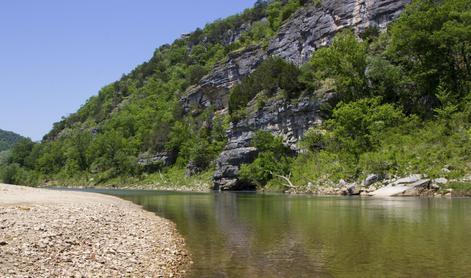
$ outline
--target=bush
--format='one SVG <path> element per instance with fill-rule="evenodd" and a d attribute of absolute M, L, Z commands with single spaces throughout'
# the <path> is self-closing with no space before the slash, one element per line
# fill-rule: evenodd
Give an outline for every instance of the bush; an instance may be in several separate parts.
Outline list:
<path fill-rule="evenodd" d="M 382 134 L 388 129 L 400 125 L 405 119 L 405 115 L 398 109 L 390 104 L 381 104 L 379 97 L 370 99 L 363 99 L 355 102 L 345 103 L 341 103 L 334 109 L 332 118 L 325 123 L 326 128 L 329 132 L 326 134 L 331 138 L 328 148 L 333 149 L 339 149 L 359 156 L 360 153 L 374 149 L 380 141 Z"/>
<path fill-rule="evenodd" d="M 285 175 L 289 173 L 289 160 L 284 156 L 280 156 L 271 151 L 266 151 L 259 154 L 255 161 L 249 164 L 243 164 L 240 169 L 239 176 L 242 181 L 250 183 L 255 185 L 261 187 L 265 186 L 270 180 L 278 175 Z"/>
<path fill-rule="evenodd" d="M 281 137 L 274 137 L 270 132 L 260 131 L 255 134 L 251 144 L 258 149 L 259 153 L 255 161 L 249 164 L 242 164 L 239 175 L 241 180 L 255 185 L 259 187 L 265 186 L 269 181 L 277 175 L 285 175 L 289 173 L 291 157 L 290 156 L 291 152 L 286 146 L 284 146 Z"/>

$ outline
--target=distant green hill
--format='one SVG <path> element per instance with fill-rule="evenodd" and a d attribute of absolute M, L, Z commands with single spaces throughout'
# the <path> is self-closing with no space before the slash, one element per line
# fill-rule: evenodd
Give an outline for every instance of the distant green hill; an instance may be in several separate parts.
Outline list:
<path fill-rule="evenodd" d="M 7 131 L 0 129 L 0 152 L 4 151 L 9 149 L 20 140 L 25 138 L 13 132 Z"/>

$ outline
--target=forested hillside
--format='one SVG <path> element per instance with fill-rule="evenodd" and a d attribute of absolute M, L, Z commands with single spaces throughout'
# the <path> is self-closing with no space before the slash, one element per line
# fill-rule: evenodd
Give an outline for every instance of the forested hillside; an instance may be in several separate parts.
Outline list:
<path fill-rule="evenodd" d="M 0 129 L 0 152 L 10 149 L 12 146 L 22 139 L 23 139 L 23 137 L 13 132 L 5 131 Z"/>
<path fill-rule="evenodd" d="M 375 17 L 355 11 L 347 13 L 350 1 L 320 1 L 257 1 L 253 8 L 223 20 L 219 20 L 156 50 L 151 59 L 117 81 L 103 88 L 77 111 L 57 123 L 40 143 L 23 141 L 13 149 L 7 166 L 2 169 L 3 180 L 12 183 L 31 184 L 50 183 L 80 185 L 126 184 L 157 185 L 212 186 L 214 179 L 217 189 L 265 188 L 284 188 L 287 175 L 299 187 L 336 183 L 341 179 L 358 180 L 371 173 L 394 175 L 420 173 L 435 177 L 461 178 L 471 172 L 471 2 L 466 0 L 413 0 L 397 19 L 386 28 L 389 20 L 397 17 L 406 1 L 375 1 L 369 9 L 378 13 Z M 333 29 L 317 37 L 318 33 L 291 31 L 309 21 L 313 24 L 328 22 Z M 390 15 L 381 9 L 383 2 L 395 9 Z M 344 22 L 332 13 L 347 17 Z M 312 43 L 304 43 L 309 36 L 313 37 Z M 282 46 L 291 39 L 290 46 Z"/>

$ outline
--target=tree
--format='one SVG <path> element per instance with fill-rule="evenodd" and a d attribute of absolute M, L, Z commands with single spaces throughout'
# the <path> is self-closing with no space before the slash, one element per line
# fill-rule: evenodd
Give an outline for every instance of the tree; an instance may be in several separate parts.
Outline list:
<path fill-rule="evenodd" d="M 363 152 L 371 150 L 376 146 L 379 141 L 381 135 L 389 128 L 400 125 L 404 121 L 405 117 L 401 110 L 390 104 L 381 104 L 380 98 L 367 98 L 353 102 L 345 103 L 341 103 L 334 109 L 332 118 L 325 122 L 325 126 L 328 131 L 326 135 L 328 137 L 323 141 L 328 143 L 328 148 L 333 149 L 339 149 L 354 154 L 358 157 Z"/>
<path fill-rule="evenodd" d="M 32 139 L 26 138 L 19 140 L 13 147 L 9 158 L 9 163 L 14 164 L 19 164 L 17 165 L 24 167 L 31 168 L 33 167 L 28 159 L 32 151 L 35 144 L 35 143 L 30 140 Z"/>
<path fill-rule="evenodd" d="M 333 88 L 327 88 L 335 90 L 339 94 L 344 101 L 359 99 L 370 95 L 367 86 L 367 80 L 365 74 L 367 66 L 367 44 L 364 42 L 360 42 L 349 29 L 338 34 L 330 47 L 323 48 L 316 51 L 312 58 L 303 68 L 303 72 L 301 79 L 308 87 L 315 90 L 320 88 L 330 80 L 333 80 Z"/>
<path fill-rule="evenodd" d="M 290 156 L 291 153 L 289 148 L 284 145 L 281 137 L 275 137 L 270 132 L 262 131 L 258 131 L 255 135 L 252 141 L 252 146 L 256 147 L 259 153 L 256 159 L 251 164 L 242 164 L 239 175 L 241 180 L 258 186 L 264 186 L 269 181 L 276 176 L 281 176 L 289 174 Z"/>
<path fill-rule="evenodd" d="M 442 1 L 428 0 L 415 1 L 408 6 L 397 22 L 393 24 L 390 30 L 391 36 L 391 42 L 387 50 L 391 60 L 401 65 L 416 84 L 416 88 L 410 91 L 411 104 L 409 106 L 409 111 L 423 113 L 431 109 L 423 109 L 433 107 L 439 104 L 436 94 L 440 84 L 450 91 L 456 94 L 455 98 L 460 99 L 470 91 L 471 65 L 471 2 L 467 0 L 446 0 Z"/>

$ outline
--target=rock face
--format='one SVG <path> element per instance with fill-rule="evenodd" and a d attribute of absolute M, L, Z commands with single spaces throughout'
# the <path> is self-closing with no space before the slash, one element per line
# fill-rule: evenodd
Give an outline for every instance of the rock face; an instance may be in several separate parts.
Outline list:
<path fill-rule="evenodd" d="M 267 103 L 262 109 L 250 113 L 248 117 L 236 123 L 232 123 L 228 135 L 228 143 L 217 161 L 217 168 L 214 178 L 214 189 L 219 190 L 229 190 L 252 189 L 251 185 L 245 184 L 241 182 L 237 178 L 241 164 L 251 162 L 256 158 L 257 150 L 250 145 L 251 141 L 257 130 L 263 130 L 268 131 L 275 135 L 284 137 L 284 143 L 290 147 L 294 152 L 298 152 L 296 144 L 308 128 L 320 123 L 322 120 L 321 106 L 326 103 L 335 101 L 335 93 L 330 93 L 321 98 L 302 98 L 296 103 L 291 103 L 285 100 L 274 100 Z"/>
<path fill-rule="evenodd" d="M 278 34 L 272 39 L 267 50 L 259 46 L 251 46 L 245 49 L 230 54 L 228 60 L 219 64 L 195 86 L 189 89 L 180 101 L 185 112 L 195 112 L 202 108 L 213 106 L 219 111 L 227 108 L 229 90 L 254 70 L 263 60 L 272 55 L 281 57 L 298 65 L 305 63 L 318 48 L 328 45 L 339 31 L 346 28 L 352 28 L 359 34 L 368 27 L 376 27 L 381 30 L 386 28 L 387 24 L 396 19 L 404 8 L 412 0 L 324 0 L 321 5 L 311 5 L 296 12 L 281 28 Z M 231 37 L 232 42 L 235 39 Z"/>
<path fill-rule="evenodd" d="M 212 105 L 217 110 L 222 110 L 226 108 L 228 104 L 229 90 L 257 67 L 264 59 L 265 54 L 262 48 L 258 46 L 252 46 L 243 50 L 236 52 L 230 54 L 228 60 L 215 66 L 215 68 L 207 75 L 202 78 L 196 86 L 189 88 L 184 97 L 181 98 L 180 101 L 185 113 L 197 113 L 200 109 L 208 107 Z"/>
<path fill-rule="evenodd" d="M 145 167 L 147 166 L 151 166 L 155 164 L 159 164 L 162 166 L 167 166 L 171 165 L 175 162 L 176 158 L 176 154 L 169 152 L 161 152 L 153 155 L 144 155 L 139 158 L 138 163 L 140 165 Z"/>
<path fill-rule="evenodd" d="M 355 32 L 360 33 L 370 26 L 382 30 L 392 21 L 397 18 L 404 8 L 412 0 L 324 0 L 320 4 L 307 6 L 294 13 L 284 24 L 269 44 L 268 48 L 264 49 L 260 46 L 252 46 L 231 54 L 225 62 L 219 64 L 195 86 L 189 89 L 180 100 L 183 110 L 187 113 L 197 114 L 203 109 L 211 106 L 220 111 L 227 111 L 229 94 L 231 88 L 256 69 L 259 64 L 269 56 L 279 56 L 297 65 L 301 65 L 307 61 L 317 49 L 330 44 L 336 33 L 345 28 L 352 28 Z M 224 190 L 246 189 L 247 185 L 242 184 L 236 178 L 241 164 L 251 162 L 256 156 L 256 150 L 250 147 L 250 142 L 255 131 L 260 130 L 270 131 L 285 138 L 285 143 L 296 149 L 295 144 L 308 128 L 322 121 L 322 117 L 319 106 L 331 96 L 327 95 L 316 100 L 302 99 L 296 104 L 291 104 L 284 101 L 272 101 L 260 110 L 249 115 L 246 119 L 234 124 L 228 132 L 229 142 L 217 162 L 217 169 L 214 177 L 215 189 Z"/>
<path fill-rule="evenodd" d="M 268 54 L 279 56 L 296 64 L 300 65 L 308 61 L 314 51 L 329 44 L 332 40 L 336 33 L 345 28 L 353 28 L 355 32 L 360 33 L 369 27 L 376 28 L 383 31 L 390 22 L 398 17 L 405 5 L 411 2 L 410 0 L 325 0 L 319 5 L 311 6 L 305 9 L 301 9 L 285 24 L 281 28 L 278 34 L 271 42 L 268 49 Z"/>

